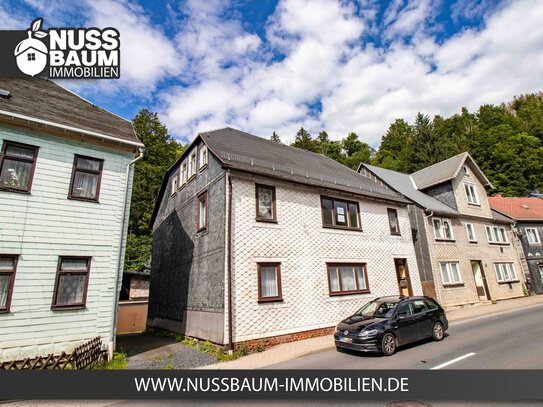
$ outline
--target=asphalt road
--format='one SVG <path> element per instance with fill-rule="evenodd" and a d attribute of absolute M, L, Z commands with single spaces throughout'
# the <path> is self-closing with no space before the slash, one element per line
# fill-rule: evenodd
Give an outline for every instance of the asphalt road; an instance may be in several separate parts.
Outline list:
<path fill-rule="evenodd" d="M 396 354 L 389 357 L 373 354 L 348 352 L 326 351 L 271 366 L 270 369 L 429 369 L 433 368 L 454 369 L 543 369 L 543 304 L 526 309 L 518 310 L 498 315 L 451 323 L 442 342 L 424 340 L 398 349 Z"/>

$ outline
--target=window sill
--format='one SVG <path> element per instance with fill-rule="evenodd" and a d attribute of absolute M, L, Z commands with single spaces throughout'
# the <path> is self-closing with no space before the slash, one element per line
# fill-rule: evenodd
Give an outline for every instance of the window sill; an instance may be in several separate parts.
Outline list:
<path fill-rule="evenodd" d="M 208 165 L 207 163 L 205 164 L 199 168 L 199 172 L 201 173 L 202 172 L 206 169 L 207 169 Z"/>
<path fill-rule="evenodd" d="M 188 179 L 187 178 L 186 184 L 190 183 L 192 180 L 196 178 L 196 174 L 191 175 Z"/>
<path fill-rule="evenodd" d="M 277 224 L 279 222 L 275 219 L 258 218 L 256 218 L 255 221 L 260 222 L 269 223 L 273 223 Z"/>
<path fill-rule="evenodd" d="M 341 226 L 329 225 L 323 225 L 323 228 L 327 229 L 344 230 L 363 232 L 362 228 L 357 228 Z"/>
<path fill-rule="evenodd" d="M 346 295 L 365 294 L 370 293 L 370 290 L 357 290 L 355 291 L 349 291 L 335 292 L 331 292 L 330 291 L 329 296 L 341 296 Z"/>
<path fill-rule="evenodd" d="M 506 242 L 501 243 L 503 242 L 489 242 L 490 245 L 501 246 L 509 246 L 510 244 L 509 242 L 505 243 Z"/>
<path fill-rule="evenodd" d="M 435 241 L 438 242 L 447 242 L 454 243 L 457 241 L 454 239 L 450 239 L 436 238 Z"/>
<path fill-rule="evenodd" d="M 393 236 L 401 236 L 401 233 L 392 233 L 391 231 L 390 235 Z"/>
<path fill-rule="evenodd" d="M 10 313 L 9 307 L 8 309 L 0 309 L 0 314 L 6 314 Z"/>
<path fill-rule="evenodd" d="M 443 284 L 443 287 L 447 288 L 454 287 L 463 287 L 464 285 L 464 283 L 454 283 L 450 284 Z"/>
<path fill-rule="evenodd" d="M 472 241 L 468 240 L 468 243 L 473 244 L 478 244 L 478 241 Z"/>
<path fill-rule="evenodd" d="M 75 310 L 79 310 L 86 309 L 86 306 L 84 305 L 75 305 L 71 306 L 52 306 L 51 309 L 53 311 L 62 311 Z"/>
<path fill-rule="evenodd" d="M 80 201 L 95 203 L 99 203 L 99 201 L 98 199 L 94 199 L 79 197 L 68 196 L 67 199 L 71 200 Z"/>
<path fill-rule="evenodd" d="M 479 203 L 472 203 L 468 202 L 468 205 L 477 207 L 481 207 L 481 204 Z"/>
<path fill-rule="evenodd" d="M 17 193 L 30 195 L 31 194 L 30 191 L 13 188 L 8 187 L 4 186 L 0 186 L 0 191 L 13 192 Z"/>
<path fill-rule="evenodd" d="M 258 300 L 258 303 L 266 303 L 279 302 L 283 302 L 283 298 L 281 297 L 274 297 L 272 298 L 262 298 Z"/>
<path fill-rule="evenodd" d="M 207 232 L 207 226 L 203 227 L 199 229 L 197 229 L 197 233 L 201 233 L 204 234 L 202 233 Z"/>
<path fill-rule="evenodd" d="M 519 282 L 518 278 L 517 280 L 503 281 L 498 281 L 498 284 L 510 284 L 519 283 Z"/>

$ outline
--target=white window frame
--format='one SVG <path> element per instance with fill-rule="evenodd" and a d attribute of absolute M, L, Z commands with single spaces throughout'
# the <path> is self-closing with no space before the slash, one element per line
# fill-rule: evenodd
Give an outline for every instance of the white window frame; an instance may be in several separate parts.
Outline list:
<path fill-rule="evenodd" d="M 181 186 L 185 185 L 188 179 L 188 173 L 187 160 L 184 160 L 180 167 L 180 177 L 181 181 L 180 186 Z"/>
<path fill-rule="evenodd" d="M 440 269 L 442 278 L 442 282 L 444 286 L 451 285 L 458 285 L 463 283 L 459 266 L 459 262 L 455 261 L 449 261 L 445 262 L 440 262 Z M 457 278 L 456 279 L 453 272 L 453 268 L 455 269 L 457 274 Z"/>
<path fill-rule="evenodd" d="M 463 171 L 466 176 L 470 176 L 470 173 L 468 168 L 465 164 L 463 167 Z"/>
<path fill-rule="evenodd" d="M 171 193 L 172 197 L 177 191 L 178 187 L 178 176 L 176 172 L 175 175 L 172 179 L 171 188 Z"/>
<path fill-rule="evenodd" d="M 487 238 L 489 243 L 496 243 L 509 244 L 508 238 L 507 237 L 507 233 L 504 227 L 493 226 L 489 225 L 485 225 L 486 235 L 487 233 Z"/>
<path fill-rule="evenodd" d="M 526 227 L 525 230 L 526 235 L 528 244 L 530 245 L 534 245 L 541 244 L 541 242 L 539 234 L 537 228 L 530 228 Z M 531 239 L 530 234 L 530 230 L 533 234 L 533 236 Z M 535 240 L 532 239 L 535 238 Z"/>
<path fill-rule="evenodd" d="M 196 173 L 196 164 L 197 166 L 196 159 L 196 152 L 192 152 L 189 156 L 189 179 L 195 175 Z"/>
<path fill-rule="evenodd" d="M 435 216 L 432 220 L 432 226 L 434 231 L 434 235 L 436 240 L 454 240 L 454 235 L 452 225 L 450 219 L 444 218 L 435 218 Z M 445 224 L 446 222 L 449 226 L 450 233 L 450 237 L 446 237 L 445 234 Z M 436 229 L 436 223 L 440 224 L 439 225 Z"/>
<path fill-rule="evenodd" d="M 199 154 L 199 168 L 201 169 L 207 165 L 208 163 L 208 151 L 207 146 L 204 146 L 200 149 Z"/>
<path fill-rule="evenodd" d="M 473 223 L 466 223 L 466 229 L 467 237 L 469 242 L 477 242 L 477 238 L 475 233 L 475 229 Z M 470 239 L 470 231 L 471 229 L 471 234 L 473 235 L 473 239 Z"/>
<path fill-rule="evenodd" d="M 497 280 L 499 283 L 503 283 L 518 282 L 518 278 L 517 277 L 515 268 L 513 262 L 504 262 L 500 263 L 494 263 Z"/>
<path fill-rule="evenodd" d="M 476 189 L 476 185 L 472 183 L 464 182 L 464 189 L 466 196 L 468 204 L 476 205 L 480 205 L 477 194 Z"/>

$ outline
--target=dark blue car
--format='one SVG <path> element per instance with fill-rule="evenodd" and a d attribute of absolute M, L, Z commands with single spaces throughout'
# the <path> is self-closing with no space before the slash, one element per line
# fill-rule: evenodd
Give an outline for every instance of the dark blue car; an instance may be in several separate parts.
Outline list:
<path fill-rule="evenodd" d="M 385 355 L 389 356 L 395 353 L 397 347 L 426 338 L 432 337 L 436 341 L 442 340 L 445 332 L 448 328 L 448 322 L 443 308 L 433 299 L 425 296 L 412 297 L 398 296 L 391 296 L 378 298 L 366 304 L 352 316 L 340 322 L 334 335 L 337 349 L 347 349 L 359 351 L 381 352 Z"/>

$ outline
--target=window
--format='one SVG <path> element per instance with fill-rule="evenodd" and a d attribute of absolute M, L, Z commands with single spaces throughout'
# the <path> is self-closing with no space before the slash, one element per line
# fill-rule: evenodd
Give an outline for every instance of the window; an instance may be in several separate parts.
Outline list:
<path fill-rule="evenodd" d="M 486 225 L 488 226 L 485 226 L 486 231 L 489 244 L 490 243 L 495 243 L 508 244 L 508 241 L 506 231 L 504 227 L 490 226 Z"/>
<path fill-rule="evenodd" d="M 200 149 L 200 168 L 202 168 L 208 164 L 208 153 L 207 146 L 206 148 L 205 146 Z"/>
<path fill-rule="evenodd" d="M 387 208 L 388 219 L 389 221 L 390 233 L 393 235 L 400 235 L 400 230 L 399 228 L 397 210 L 395 209 Z"/>
<path fill-rule="evenodd" d="M 449 219 L 433 218 L 433 226 L 435 238 L 438 240 L 453 240 L 454 238 L 452 229 L 452 225 Z"/>
<path fill-rule="evenodd" d="M 28 53 L 27 56 L 27 60 L 30 61 L 35 61 L 36 57 L 36 54 L 34 53 Z"/>
<path fill-rule="evenodd" d="M 208 218 L 207 209 L 207 192 L 206 192 L 199 196 L 198 201 L 198 227 L 197 231 L 200 231 L 207 228 L 207 216 Z"/>
<path fill-rule="evenodd" d="M 257 263 L 258 281 L 258 288 L 259 286 L 258 298 L 258 302 L 282 301 L 281 277 L 280 272 L 280 263 Z"/>
<path fill-rule="evenodd" d="M 0 313 L 5 313 L 9 312 L 10 308 L 12 292 L 13 292 L 13 287 L 18 259 L 18 255 L 9 255 L 1 254 L 0 257 Z"/>
<path fill-rule="evenodd" d="M 256 221 L 277 222 L 276 213 L 276 204 L 275 187 L 257 184 L 255 185 L 256 195 Z"/>
<path fill-rule="evenodd" d="M 194 152 L 190 155 L 189 160 L 189 179 L 196 174 L 196 152 Z"/>
<path fill-rule="evenodd" d="M 514 267 L 513 263 L 496 263 L 494 264 L 498 282 L 503 283 L 514 282 L 518 281 Z"/>
<path fill-rule="evenodd" d="M 471 223 L 466 223 L 466 228 L 468 240 L 470 242 L 477 242 L 473 224 Z"/>
<path fill-rule="evenodd" d="M 30 193 L 38 152 L 38 147 L 35 147 L 22 144 L 5 141 L 0 158 L 0 189 L 7 190 Z"/>
<path fill-rule="evenodd" d="M 443 285 L 458 285 L 462 284 L 462 281 L 459 268 L 459 262 L 440 262 L 440 266 L 442 277 Z"/>
<path fill-rule="evenodd" d="M 103 160 L 75 155 L 69 196 L 70 199 L 84 200 L 98 202 L 103 165 Z"/>
<path fill-rule="evenodd" d="M 340 228 L 361 230 L 359 218 L 359 208 L 357 202 L 352 202 L 331 198 L 321 197 L 321 202 L 323 222 L 323 226 Z"/>
<path fill-rule="evenodd" d="M 68 257 L 60 256 L 58 265 L 52 309 L 69 309 L 84 308 L 86 303 L 87 290 L 89 277 L 91 257 Z"/>
<path fill-rule="evenodd" d="M 421 299 L 419 300 L 414 300 L 412 301 L 413 309 L 414 314 L 416 314 L 428 311 L 428 307 L 426 301 Z"/>
<path fill-rule="evenodd" d="M 479 205 L 478 197 L 477 196 L 476 192 L 475 185 L 470 183 L 464 183 L 464 186 L 468 203 L 470 204 Z"/>
<path fill-rule="evenodd" d="M 188 169 L 187 165 L 186 160 L 182 163 L 180 171 L 181 175 L 181 180 L 180 184 L 181 186 L 185 184 L 187 182 L 188 178 Z"/>
<path fill-rule="evenodd" d="M 529 244 L 540 244 L 540 238 L 538 232 L 539 231 L 535 228 L 525 228 L 526 236 L 527 236 L 527 240 Z"/>
<path fill-rule="evenodd" d="M 329 292 L 330 295 L 353 294 L 360 293 L 366 293 L 370 292 L 369 289 L 366 268 L 366 264 L 328 264 Z"/>
<path fill-rule="evenodd" d="M 468 167 L 464 165 L 463 167 L 463 171 L 466 176 L 470 176 L 470 173 Z"/>
<path fill-rule="evenodd" d="M 177 174 L 172 178 L 171 189 L 171 195 L 174 196 L 172 195 L 176 194 L 178 187 L 178 178 Z"/>

